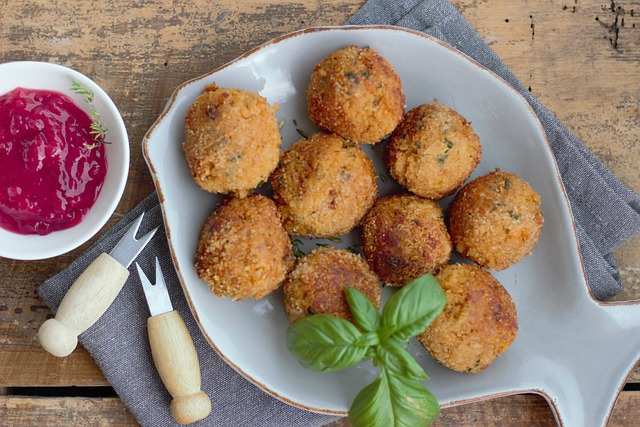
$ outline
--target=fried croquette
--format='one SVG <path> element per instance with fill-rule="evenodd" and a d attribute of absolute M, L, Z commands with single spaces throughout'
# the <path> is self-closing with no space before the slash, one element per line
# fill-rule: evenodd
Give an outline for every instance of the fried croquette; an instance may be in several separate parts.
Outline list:
<path fill-rule="evenodd" d="M 320 248 L 299 259 L 294 270 L 289 275 L 283 285 L 285 310 L 291 322 L 310 314 L 330 314 L 350 320 L 351 316 L 345 294 L 346 288 L 352 287 L 363 293 L 376 307 L 380 307 L 381 293 L 382 289 L 379 280 L 361 257 L 345 250 L 329 248 Z"/>
<path fill-rule="evenodd" d="M 297 142 L 284 154 L 278 167 L 270 179 L 274 192 L 274 198 L 282 215 L 284 226 L 290 234 L 323 237 L 337 236 L 346 233 L 355 227 L 374 202 L 377 192 L 376 177 L 372 162 L 358 146 L 348 143 L 336 135 L 319 133 Z"/>
<path fill-rule="evenodd" d="M 378 199 L 362 221 L 362 245 L 367 260 L 372 269 L 389 285 L 400 286 L 424 274 L 433 272 L 449 260 L 452 246 L 444 221 L 442 211 L 436 202 L 411 195 L 396 195 Z"/>
<path fill-rule="evenodd" d="M 439 199 L 451 193 L 461 186 L 479 163 L 482 151 L 479 139 L 468 121 L 452 109 L 438 103 L 420 105 L 408 112 L 391 136 L 387 152 L 387 163 L 392 176 L 403 186 L 416 195 L 432 199 Z"/>
<path fill-rule="evenodd" d="M 461 372 L 476 373 L 484 369 L 509 348 L 517 335 L 518 327 L 516 309 L 508 292 L 492 275 L 475 265 L 456 264 L 444 267 L 437 276 L 446 296 L 447 300 L 444 310 L 418 338 L 418 339 L 437 361 L 450 369 Z"/>
<path fill-rule="evenodd" d="M 514 264 L 532 252 L 540 236 L 543 223 L 543 215 L 541 209 L 541 198 L 527 182 L 512 173 L 496 171 L 470 182 L 459 192 L 449 210 L 449 228 L 455 248 L 462 255 L 489 269 L 502 270 Z"/>
<path fill-rule="evenodd" d="M 319 126 L 337 134 L 348 140 L 358 143 L 375 144 L 391 133 L 401 120 L 404 109 L 405 100 L 400 79 L 391 64 L 373 49 L 354 46 L 349 46 L 333 52 L 316 65 L 311 75 L 307 93 L 308 112 L 311 119 Z"/>
<path fill-rule="evenodd" d="M 276 168 L 279 159 L 281 139 L 275 113 L 277 108 L 270 106 L 264 98 L 255 93 L 234 89 L 220 88 L 210 84 L 191 106 L 186 117 L 185 126 L 185 142 L 183 146 L 188 166 L 196 183 L 206 191 L 221 193 L 233 193 L 241 198 L 268 178 L 269 174 Z"/>
<path fill-rule="evenodd" d="M 280 217 L 274 203 L 266 197 L 259 195 L 253 195 L 243 199 L 233 198 L 218 207 L 209 217 L 202 229 L 195 259 L 196 271 L 200 278 L 207 283 L 215 295 L 235 300 L 248 298 L 259 299 L 277 289 L 293 266 L 294 258 L 290 240 L 280 221 Z"/>

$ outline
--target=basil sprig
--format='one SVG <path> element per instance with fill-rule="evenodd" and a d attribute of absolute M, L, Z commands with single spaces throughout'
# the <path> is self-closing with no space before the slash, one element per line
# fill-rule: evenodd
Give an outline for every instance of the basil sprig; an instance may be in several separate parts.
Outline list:
<path fill-rule="evenodd" d="M 299 320 L 290 326 L 288 332 L 288 348 L 307 368 L 325 372 L 337 371 L 354 365 L 365 359 L 371 359 L 380 370 L 376 380 L 360 391 L 352 403 L 348 417 L 354 427 L 403 427 L 429 425 L 439 414 L 439 405 L 437 400 L 422 384 L 428 377 L 426 373 L 406 349 L 408 339 L 422 332 L 442 311 L 446 302 L 446 297 L 437 280 L 431 275 L 424 275 L 406 285 L 391 297 L 380 314 L 366 296 L 352 288 L 346 289 L 346 297 L 355 324 L 331 315 L 312 315 Z"/>

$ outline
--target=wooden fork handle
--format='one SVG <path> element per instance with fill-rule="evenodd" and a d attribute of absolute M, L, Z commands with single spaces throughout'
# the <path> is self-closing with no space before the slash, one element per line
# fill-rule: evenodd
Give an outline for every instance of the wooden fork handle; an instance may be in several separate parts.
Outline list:
<path fill-rule="evenodd" d="M 207 417 L 211 411 L 211 402 L 207 394 L 201 391 L 201 378 L 198 357 L 191 337 L 180 315 L 176 310 L 150 317 L 147 322 L 150 345 L 154 363 L 165 386 L 173 398 L 170 407 L 171 414 L 178 424 L 189 424 Z"/>
<path fill-rule="evenodd" d="M 38 332 L 38 339 L 43 348 L 52 355 L 59 357 L 64 357 L 70 354 L 77 346 L 77 337 L 96 322 L 114 301 L 129 276 L 129 271 L 108 254 L 102 252 L 87 268 L 70 287 L 63 299 L 54 318 L 46 321 L 42 324 Z"/>

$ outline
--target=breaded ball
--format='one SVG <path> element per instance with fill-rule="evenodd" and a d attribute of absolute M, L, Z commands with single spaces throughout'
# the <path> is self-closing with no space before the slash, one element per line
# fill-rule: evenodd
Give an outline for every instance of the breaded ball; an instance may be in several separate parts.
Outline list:
<path fill-rule="evenodd" d="M 396 195 L 378 199 L 375 204 L 362 221 L 362 239 L 363 251 L 370 266 L 388 285 L 401 286 L 424 274 L 433 272 L 449 260 L 452 246 L 444 221 L 442 211 L 436 202 L 411 195 Z"/>
<path fill-rule="evenodd" d="M 202 229 L 195 259 L 195 268 L 200 278 L 207 283 L 214 294 L 223 297 L 228 297 L 234 300 L 248 298 L 259 299 L 277 289 L 293 266 L 294 258 L 290 240 L 280 221 L 279 214 L 272 200 L 260 195 L 253 195 L 243 199 L 233 198 L 218 207 L 209 217 Z"/>
<path fill-rule="evenodd" d="M 320 133 L 299 141 L 290 148 L 283 156 L 279 166 L 271 177 L 271 182 L 274 192 L 274 198 L 282 215 L 285 228 L 290 234 L 324 237 L 338 236 L 347 232 L 355 227 L 374 202 L 377 190 L 375 171 L 372 162 L 359 147 L 348 143 L 338 136 Z"/>
<path fill-rule="evenodd" d="M 330 314 L 350 320 L 351 316 L 345 294 L 346 288 L 351 287 L 363 293 L 376 307 L 380 306 L 382 288 L 378 279 L 361 257 L 345 250 L 329 248 L 320 248 L 299 259 L 294 270 L 289 275 L 283 285 L 285 310 L 291 322 L 310 314 Z"/>
<path fill-rule="evenodd" d="M 418 338 L 418 339 L 437 361 L 454 371 L 473 373 L 481 371 L 491 364 L 494 360 L 509 348 L 517 334 L 518 326 L 516 309 L 508 292 L 492 275 L 475 265 L 456 264 L 445 266 L 437 276 L 439 282 L 445 293 L 447 300 L 444 310 Z"/>
<path fill-rule="evenodd" d="M 470 182 L 459 192 L 449 210 L 449 229 L 456 251 L 488 269 L 501 270 L 514 264 L 532 252 L 540 236 L 543 223 L 540 197 L 526 181 L 511 173 L 500 171 L 496 171 Z"/>
<path fill-rule="evenodd" d="M 311 119 L 319 126 L 337 134 L 348 140 L 358 143 L 375 144 L 391 133 L 401 120 L 405 102 L 400 79 L 391 64 L 372 49 L 353 46 L 348 46 L 332 53 L 316 65 L 311 75 L 307 93 L 308 112 Z"/>
<path fill-rule="evenodd" d="M 392 176 L 402 185 L 414 194 L 431 199 L 439 199 L 451 193 L 461 186 L 479 163 L 482 151 L 479 139 L 468 121 L 454 110 L 436 102 L 416 107 L 407 113 L 390 138 L 387 154 L 387 162 Z"/>
<path fill-rule="evenodd" d="M 185 124 L 185 142 L 183 146 L 188 166 L 195 181 L 200 187 L 209 192 L 230 193 L 242 197 L 268 178 L 269 174 L 276 168 L 279 159 L 281 139 L 275 113 L 277 108 L 270 106 L 264 98 L 255 93 L 234 89 L 221 88 L 210 84 L 191 106 L 187 114 Z"/>

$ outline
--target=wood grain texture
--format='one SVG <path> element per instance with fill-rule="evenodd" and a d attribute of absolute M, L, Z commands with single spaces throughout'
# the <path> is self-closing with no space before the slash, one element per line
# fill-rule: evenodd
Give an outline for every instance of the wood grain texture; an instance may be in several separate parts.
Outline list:
<path fill-rule="evenodd" d="M 137 426 L 136 422 L 118 398 L 43 398 L 8 396 L 0 396 L 0 418 L 3 424 L 15 427 L 75 425 L 108 426 Z M 519 395 L 451 408 L 444 409 L 434 427 L 448 426 L 471 427 L 483 426 L 518 427 L 524 426 L 549 427 L 555 426 L 553 414 L 542 397 L 535 395 Z M 637 420 L 640 415 L 640 392 L 623 392 L 618 400 L 608 427 L 631 427 L 637 425 Z M 328 427 L 349 427 L 348 420 L 341 420 Z"/>
<path fill-rule="evenodd" d="M 157 116 L 176 85 L 216 67 L 276 35 L 307 26 L 343 23 L 364 0 L 202 1 L 168 1 L 146 2 L 115 0 L 100 2 L 78 2 L 71 0 L 48 2 L 0 0 L 0 62 L 29 59 L 55 62 L 75 68 L 93 78 L 106 89 L 123 114 L 130 135 L 131 161 L 128 187 L 109 227 L 154 188 L 140 153 L 141 138 Z M 640 176 L 637 165 L 640 160 L 640 1 L 628 0 L 612 3 L 602 0 L 453 0 L 456 5 L 523 82 L 580 137 L 629 187 L 640 191 Z M 107 383 L 84 350 L 80 349 L 63 361 L 47 355 L 34 341 L 38 326 L 51 315 L 34 292 L 40 282 L 66 266 L 88 246 L 54 259 L 28 263 L 0 259 L 0 318 L 0 387 L 47 385 L 99 385 Z M 38 415 L 52 423 L 60 420 L 55 416 L 82 417 L 88 407 L 103 415 L 85 420 L 122 422 L 124 426 L 132 420 L 121 414 L 122 406 L 116 399 L 37 399 L 30 403 L 27 398 L 0 397 L 0 421 L 4 410 L 26 425 Z M 548 425 L 551 419 L 545 402 L 535 396 L 507 398 L 445 411 L 440 423 L 449 425 L 513 425 L 526 418 L 536 425 Z M 625 289 L 618 299 L 640 299 L 640 238 L 634 238 L 616 253 Z M 623 393 L 611 425 L 630 425 L 640 407 L 635 393 Z M 22 410 L 7 411 L 9 405 L 21 405 Z M 640 382 L 638 370 L 631 379 Z M 616 28 L 619 35 L 614 47 Z"/>
<path fill-rule="evenodd" d="M 59 398 L 46 398 L 6 396 L 0 396 L 0 425 L 18 427 L 38 426 L 42 427 L 65 426 L 110 426 L 114 427 L 137 426 L 135 420 L 118 398 L 75 398 L 71 397 Z"/>

